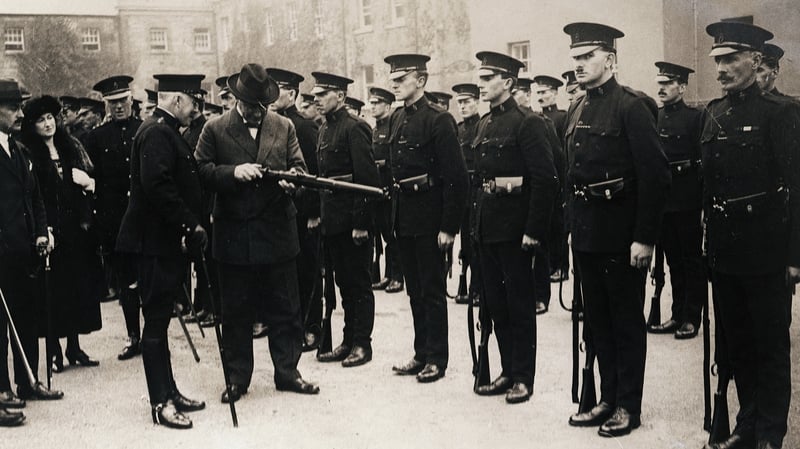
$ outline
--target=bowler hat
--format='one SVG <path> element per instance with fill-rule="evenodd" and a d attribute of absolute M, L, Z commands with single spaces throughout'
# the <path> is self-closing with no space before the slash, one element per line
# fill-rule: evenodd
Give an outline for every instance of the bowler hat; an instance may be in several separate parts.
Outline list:
<path fill-rule="evenodd" d="M 232 75 L 227 79 L 227 84 L 232 94 L 238 99 L 247 103 L 267 105 L 275 101 L 278 97 L 280 93 L 277 83 L 268 75 L 266 71 L 261 65 L 254 63 L 250 63 L 243 66 L 240 73 Z"/>
<path fill-rule="evenodd" d="M 18 82 L 12 79 L 0 79 L 0 102 L 21 102 L 23 98 Z"/>

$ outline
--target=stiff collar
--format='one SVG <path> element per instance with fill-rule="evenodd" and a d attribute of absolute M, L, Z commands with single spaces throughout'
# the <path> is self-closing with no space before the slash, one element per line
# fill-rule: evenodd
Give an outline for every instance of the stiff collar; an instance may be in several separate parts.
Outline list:
<path fill-rule="evenodd" d="M 762 92 L 754 80 L 749 86 L 739 91 L 731 91 L 727 92 L 726 96 L 730 101 L 735 102 L 740 102 L 744 101 L 750 97 L 755 97 L 761 95 Z"/>
<path fill-rule="evenodd" d="M 415 102 L 410 105 L 404 107 L 405 112 L 409 115 L 413 115 L 417 111 L 429 104 L 429 102 L 426 95 L 423 93 L 422 97 Z"/>
<path fill-rule="evenodd" d="M 344 105 L 343 105 L 334 111 L 326 114 L 326 120 L 329 122 L 334 122 L 339 121 L 349 116 L 349 113 Z"/>
<path fill-rule="evenodd" d="M 684 101 L 685 100 L 681 99 L 671 104 L 665 104 L 664 107 L 664 111 L 667 112 L 674 112 L 682 109 L 686 106 Z"/>
<path fill-rule="evenodd" d="M 497 106 L 491 107 L 491 111 L 492 115 L 497 115 L 502 114 L 513 109 L 517 108 L 518 106 L 517 102 L 514 100 L 513 96 L 509 96 L 507 100 Z"/>
<path fill-rule="evenodd" d="M 132 117 L 129 117 L 122 120 L 112 120 L 112 123 L 121 128 L 125 128 L 129 126 L 132 120 Z"/>
<path fill-rule="evenodd" d="M 618 82 L 613 75 L 610 79 L 600 86 L 586 90 L 587 94 L 590 98 L 595 98 L 604 96 L 611 92 L 619 86 Z"/>
<path fill-rule="evenodd" d="M 172 128 L 178 130 L 180 123 L 174 115 L 168 111 L 164 109 L 159 106 L 158 105 L 153 114 L 155 116 L 161 119 L 166 124 Z"/>

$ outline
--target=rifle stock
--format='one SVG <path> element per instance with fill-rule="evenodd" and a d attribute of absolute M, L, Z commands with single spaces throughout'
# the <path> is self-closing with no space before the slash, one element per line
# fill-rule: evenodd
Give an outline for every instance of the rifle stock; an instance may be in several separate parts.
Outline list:
<path fill-rule="evenodd" d="M 479 323 L 481 336 L 477 352 L 478 352 L 476 369 L 474 369 L 474 380 L 473 391 L 477 392 L 478 387 L 487 385 L 491 382 L 490 375 L 489 357 L 488 350 L 488 344 L 492 330 L 492 325 L 488 310 L 486 297 L 483 293 L 479 308 Z M 470 309 L 473 306 L 469 305 Z"/>
<path fill-rule="evenodd" d="M 660 299 L 665 283 L 664 260 L 664 253 L 663 249 L 660 245 L 656 245 L 655 250 L 655 260 L 653 270 L 651 276 L 652 282 L 655 286 L 654 293 L 651 302 L 651 307 L 647 321 L 647 327 L 654 326 L 661 324 L 661 312 Z"/>
<path fill-rule="evenodd" d="M 350 182 L 329 178 L 321 177 L 300 172 L 276 170 L 266 168 L 262 170 L 265 177 L 269 177 L 287 181 L 300 186 L 313 189 L 333 191 L 347 191 L 385 198 L 389 198 L 389 193 L 388 189 Z"/>
<path fill-rule="evenodd" d="M 459 253 L 459 259 L 461 264 L 461 268 L 459 276 L 459 280 L 457 294 L 455 299 L 457 303 L 467 303 L 469 300 L 468 286 L 467 277 L 468 261 L 465 260 L 464 254 L 464 250 L 462 248 Z"/>
<path fill-rule="evenodd" d="M 582 302 L 580 286 L 580 277 L 576 269 L 573 279 L 573 297 L 571 313 L 572 327 L 572 381 L 571 390 L 573 403 L 580 404 L 579 388 L 580 360 L 580 314 L 582 310 Z"/>
<path fill-rule="evenodd" d="M 380 258 L 383 252 L 383 249 L 380 234 L 377 232 L 375 232 L 374 241 L 375 248 L 374 255 L 371 272 L 371 282 L 374 284 L 381 282 L 381 273 Z"/>

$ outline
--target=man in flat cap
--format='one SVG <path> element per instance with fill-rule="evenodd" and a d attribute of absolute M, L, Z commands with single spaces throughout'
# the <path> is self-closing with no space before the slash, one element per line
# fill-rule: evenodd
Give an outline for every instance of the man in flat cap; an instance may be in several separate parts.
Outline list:
<path fill-rule="evenodd" d="M 472 233 L 472 223 L 476 210 L 477 192 L 483 182 L 476 169 L 477 156 L 473 146 L 480 117 L 478 110 L 480 97 L 480 89 L 476 84 L 467 83 L 454 85 L 452 89 L 456 94 L 456 99 L 462 121 L 457 123 L 459 143 L 468 173 L 470 186 L 466 207 L 460 227 L 460 262 L 470 268 L 470 276 L 467 296 L 458 295 L 455 299 L 456 303 L 462 304 L 479 303 L 482 286 L 480 274 L 480 264 L 478 244 Z"/>
<path fill-rule="evenodd" d="M 218 265 L 222 303 L 222 328 L 227 366 L 230 374 L 230 395 L 226 389 L 221 398 L 223 403 L 239 400 L 248 391 L 252 378 L 254 366 L 252 325 L 261 310 L 269 331 L 269 351 L 274 367 L 274 382 L 277 390 L 316 395 L 320 391 L 317 386 L 304 380 L 297 369 L 302 350 L 303 330 L 297 277 L 296 258 L 300 251 L 295 217 L 297 212 L 289 192 L 295 187 L 285 181 L 264 177 L 263 169 L 307 172 L 293 122 L 268 109 L 268 105 L 279 97 L 279 88 L 260 64 L 249 63 L 227 79 L 228 88 L 236 100 L 234 108 L 205 125 L 195 152 L 203 185 L 216 194 L 213 212 L 213 255 Z"/>
<path fill-rule="evenodd" d="M 203 409 L 206 403 L 185 398 L 178 389 L 173 374 L 167 336 L 167 330 L 188 269 L 188 250 L 195 254 L 204 249 L 207 241 L 206 230 L 200 225 L 201 199 L 201 188 L 197 164 L 192 154 L 192 150 L 179 133 L 179 126 L 188 126 L 194 106 L 192 95 L 199 91 L 203 75 L 166 75 L 153 75 L 158 82 L 158 106 L 152 117 L 139 127 L 134 139 L 130 159 L 130 199 L 121 223 L 116 243 L 116 251 L 136 255 L 138 288 L 144 319 L 144 327 L 141 340 L 141 350 L 151 406 L 153 422 L 170 428 L 185 429 L 192 427 L 192 421 L 183 413 Z"/>
<path fill-rule="evenodd" d="M 345 367 L 360 366 L 372 360 L 371 336 L 374 323 L 374 297 L 371 287 L 372 240 L 368 231 L 373 228 L 373 206 L 363 194 L 347 192 L 334 192 L 321 195 L 320 223 L 323 244 L 335 275 L 335 281 L 340 290 L 345 317 L 342 344 L 329 352 L 318 354 L 317 359 L 322 362 L 340 362 Z M 350 113 L 345 106 L 348 85 L 354 81 L 341 76 L 320 72 L 312 72 L 316 83 L 312 90 L 318 109 L 326 118 L 326 123 L 321 127 L 317 147 L 317 153 L 320 176 L 374 186 L 380 185 L 379 173 L 372 152 L 371 129 L 366 122 Z"/>
<path fill-rule="evenodd" d="M 36 258 L 47 255 L 54 243 L 48 237 L 46 209 L 38 187 L 38 182 L 26 149 L 11 136 L 12 132 L 19 132 L 23 116 L 21 105 L 23 98 L 16 80 L 0 79 L 0 190 L 4 199 L 0 203 L 0 288 L 3 296 L 3 309 L 7 306 L 13 320 L 24 354 L 20 353 L 16 344 L 12 344 L 15 382 L 19 393 L 25 391 L 30 399 L 61 399 L 63 393 L 45 388 L 40 382 L 30 383 L 24 359 L 28 361 L 35 377 L 37 373 L 39 347 L 36 335 L 35 287 L 29 275 L 30 267 L 38 263 Z M 5 310 L 0 310 L 0 426 L 7 427 L 21 425 L 25 419 L 24 413 L 7 410 L 25 407 L 26 403 L 12 391 L 8 371 L 8 358 L 9 335 L 13 335 Z"/>
<path fill-rule="evenodd" d="M 116 242 L 123 216 L 128 206 L 131 184 L 130 179 L 131 151 L 135 135 L 142 123 L 138 118 L 132 116 L 130 84 L 134 78 L 125 75 L 112 77 L 99 81 L 92 89 L 101 92 L 113 119 L 88 133 L 84 138 L 84 146 L 95 167 L 94 176 L 96 182 L 95 201 L 94 206 L 101 248 L 104 258 L 108 283 L 111 289 L 118 293 L 129 341 L 118 355 L 118 360 L 126 360 L 140 354 L 140 302 L 137 287 L 136 260 L 132 255 L 115 250 Z"/>
<path fill-rule="evenodd" d="M 754 25 L 731 22 L 717 22 L 705 28 L 714 39 L 710 55 L 716 61 L 716 75 L 726 96 L 710 101 L 702 133 L 703 203 L 706 228 L 706 248 L 716 303 L 740 406 L 735 429 L 726 441 L 707 443 L 706 448 L 780 448 L 786 433 L 791 393 L 789 318 L 786 307 L 793 287 L 800 278 L 800 197 L 796 194 L 800 189 L 800 116 L 796 103 L 760 90 L 756 80 L 764 43 L 773 37 L 772 33 Z"/>
<path fill-rule="evenodd" d="M 477 210 L 472 230 L 480 245 L 481 271 L 485 296 L 481 298 L 481 307 L 488 307 L 500 350 L 502 370 L 500 376 L 488 385 L 478 387 L 476 393 L 482 395 L 506 394 L 505 401 L 512 404 L 527 401 L 533 392 L 536 352 L 536 309 L 534 271 L 535 252 L 548 237 L 551 211 L 559 187 L 546 122 L 540 115 L 523 110 L 512 97 L 511 90 L 524 63 L 507 55 L 485 51 L 476 54 L 481 63 L 478 73 L 481 98 L 490 104 L 490 112 L 482 117 L 475 136 L 476 168 L 481 177 L 482 185 L 477 194 Z M 544 286 L 549 289 L 549 279 Z"/>
<path fill-rule="evenodd" d="M 568 163 L 567 185 L 573 190 L 569 198 L 569 220 L 576 265 L 580 272 L 585 309 L 584 318 L 592 337 L 590 343 L 596 351 L 601 379 L 600 403 L 590 411 L 570 416 L 569 423 L 573 426 L 599 426 L 599 435 L 606 437 L 626 435 L 639 426 L 646 354 L 646 328 L 643 312 L 646 273 L 657 240 L 670 179 L 669 167 L 656 132 L 657 107 L 655 101 L 640 92 L 618 84 L 614 76 L 616 57 L 615 39 L 623 37 L 623 32 L 607 26 L 591 23 L 571 23 L 563 29 L 572 39 L 570 52 L 578 82 L 585 87 L 587 94 L 571 106 L 568 113 L 565 138 Z"/>
<path fill-rule="evenodd" d="M 396 187 L 393 194 L 394 207 L 397 212 L 393 225 L 398 242 L 412 313 L 414 328 L 414 354 L 410 360 L 392 368 L 397 373 L 403 375 L 415 375 L 419 382 L 433 382 L 445 376 L 449 355 L 446 292 L 446 269 L 445 254 L 451 248 L 463 216 L 468 196 L 468 176 L 458 140 L 456 123 L 452 115 L 428 99 L 425 88 L 429 78 L 427 67 L 428 55 L 400 54 L 386 57 L 384 61 L 390 65 L 390 84 L 396 99 L 404 102 L 404 107 L 397 109 L 390 118 L 391 154 L 391 169 Z"/>
<path fill-rule="evenodd" d="M 319 216 L 319 192 L 308 189 L 301 189 L 295 194 L 294 201 L 297 208 L 296 223 L 300 247 L 300 253 L 297 259 L 297 265 L 301 313 L 304 320 L 304 352 L 318 348 L 321 333 L 322 315 L 322 286 L 319 233 L 319 229 L 309 229 L 307 225 L 309 218 Z M 319 173 L 316 153 L 316 149 L 319 127 L 315 122 L 300 115 L 295 105 L 299 94 L 300 84 L 305 77 L 287 70 L 275 68 L 266 68 L 267 73 L 279 86 L 279 96 L 269 107 L 291 121 L 295 128 L 299 145 L 309 173 L 315 175 Z"/>
<path fill-rule="evenodd" d="M 647 330 L 652 333 L 673 333 L 676 339 L 688 339 L 696 336 L 699 329 L 702 310 L 708 303 L 708 288 L 702 254 L 702 188 L 700 168 L 700 134 L 702 130 L 704 115 L 702 111 L 686 105 L 683 98 L 692 69 L 668 62 L 656 62 L 656 66 L 659 70 L 656 80 L 658 87 L 658 95 L 663 105 L 659 110 L 657 126 L 661 143 L 669 162 L 672 178 L 672 184 L 667 201 L 659 240 L 659 244 L 663 249 L 669 269 L 673 300 L 670 319 L 665 322 L 650 326 Z"/>
<path fill-rule="evenodd" d="M 389 160 L 390 154 L 390 138 L 389 119 L 393 111 L 392 106 L 395 100 L 394 94 L 382 88 L 373 87 L 369 89 L 370 95 L 369 100 L 372 115 L 376 123 L 372 136 L 372 141 L 374 157 L 379 170 L 382 187 L 390 188 L 393 184 Z M 404 290 L 404 276 L 396 239 L 392 231 L 392 212 L 390 199 L 381 199 L 376 202 L 375 221 L 378 232 L 386 243 L 385 254 L 385 276 L 371 286 L 375 290 L 384 290 L 388 293 L 394 293 Z"/>

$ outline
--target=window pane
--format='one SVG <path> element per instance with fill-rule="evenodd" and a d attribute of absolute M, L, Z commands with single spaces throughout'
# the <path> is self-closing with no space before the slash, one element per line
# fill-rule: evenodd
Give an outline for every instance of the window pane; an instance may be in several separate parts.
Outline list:
<path fill-rule="evenodd" d="M 82 30 L 81 39 L 81 43 L 83 50 L 90 51 L 100 51 L 100 30 L 97 28 L 86 28 Z"/>
<path fill-rule="evenodd" d="M 4 34 L 5 47 L 5 51 L 11 52 L 16 51 L 24 51 L 24 35 L 23 28 L 6 28 Z"/>
<path fill-rule="evenodd" d="M 167 33 L 166 29 L 160 28 L 151 28 L 149 34 L 151 51 L 167 51 Z"/>
<path fill-rule="evenodd" d="M 195 51 L 211 51 L 211 44 L 210 31 L 206 28 L 199 28 L 194 30 L 194 43 Z"/>

